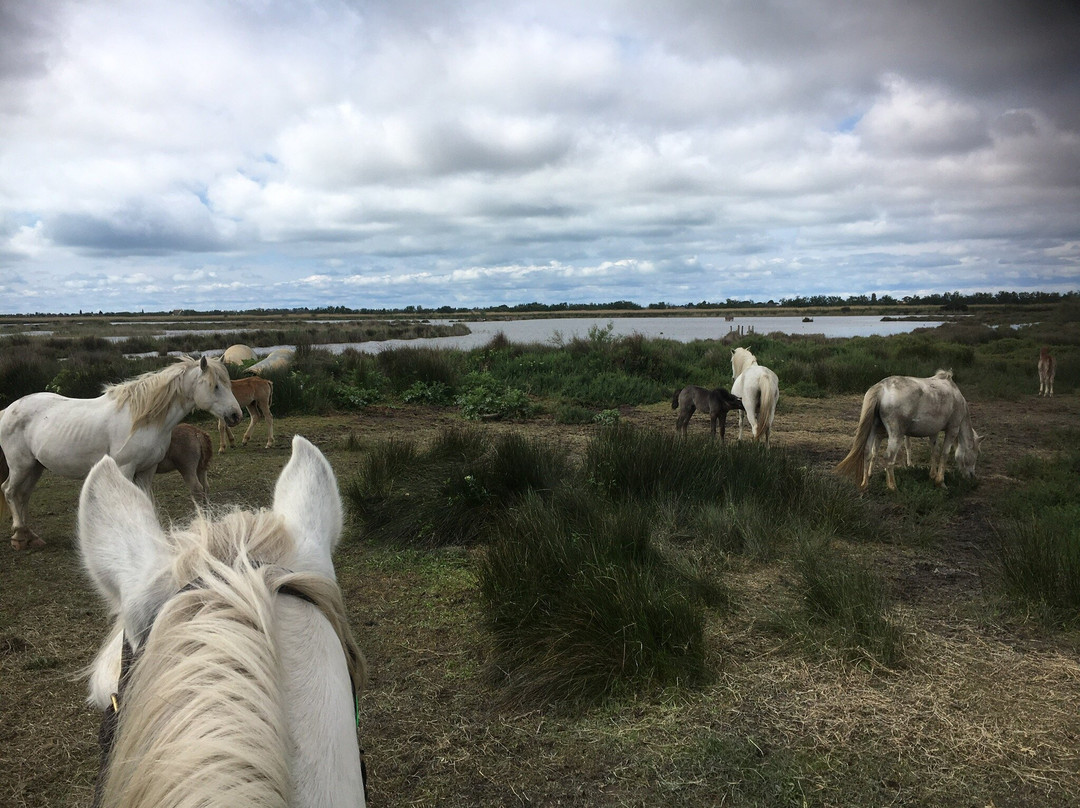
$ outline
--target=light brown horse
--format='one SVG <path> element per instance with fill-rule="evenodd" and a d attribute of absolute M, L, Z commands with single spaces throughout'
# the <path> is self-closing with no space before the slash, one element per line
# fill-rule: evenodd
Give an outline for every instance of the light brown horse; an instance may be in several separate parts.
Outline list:
<path fill-rule="evenodd" d="M 731 410 L 744 410 L 741 400 L 722 387 L 711 390 L 698 386 L 690 385 L 679 391 L 675 391 L 672 398 L 672 409 L 679 409 L 675 431 L 686 433 L 689 420 L 695 411 L 699 410 L 710 416 L 712 435 L 715 436 L 719 421 L 721 440 L 724 440 L 726 432 L 726 415 Z"/>
<path fill-rule="evenodd" d="M 157 465 L 156 474 L 178 471 L 188 486 L 193 498 L 198 502 L 204 503 L 208 502 L 208 491 L 207 470 L 213 455 L 212 440 L 209 434 L 203 430 L 190 424 L 181 423 L 173 429 L 169 446 L 164 459 Z"/>
<path fill-rule="evenodd" d="M 1056 371 L 1056 362 L 1054 358 L 1050 353 L 1048 348 L 1044 346 L 1041 350 L 1038 362 L 1038 369 L 1040 381 L 1040 396 L 1053 397 L 1053 392 L 1054 379 Z"/>
<path fill-rule="evenodd" d="M 272 381 L 257 377 L 248 377 L 231 381 L 233 394 L 241 407 L 246 408 L 251 420 L 242 440 L 242 445 L 246 446 L 257 422 L 262 418 L 267 421 L 268 433 L 265 448 L 270 448 L 273 444 L 273 419 L 270 409 L 273 387 Z M 230 428 L 220 419 L 218 423 L 219 437 L 219 452 L 225 452 L 227 439 L 229 446 L 235 446 L 235 441 Z"/>

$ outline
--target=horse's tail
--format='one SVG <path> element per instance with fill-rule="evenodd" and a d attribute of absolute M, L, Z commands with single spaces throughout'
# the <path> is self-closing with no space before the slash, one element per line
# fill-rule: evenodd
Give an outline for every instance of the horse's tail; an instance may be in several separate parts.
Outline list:
<path fill-rule="evenodd" d="M 838 474 L 851 477 L 856 483 L 861 485 L 865 461 L 868 449 L 872 444 L 876 433 L 875 428 L 880 400 L 881 390 L 880 385 L 875 385 L 868 390 L 863 400 L 859 421 L 851 449 L 845 458 L 836 465 L 835 470 Z"/>
<path fill-rule="evenodd" d="M 754 437 L 757 441 L 763 438 L 767 441 L 770 433 L 778 396 L 778 388 L 771 378 L 765 378 L 763 383 L 759 385 L 759 394 L 757 415 L 758 419 Z"/>
<path fill-rule="evenodd" d="M 671 404 L 671 409 L 677 409 L 679 405 L 679 400 L 680 390 L 675 390 L 672 397 Z"/>

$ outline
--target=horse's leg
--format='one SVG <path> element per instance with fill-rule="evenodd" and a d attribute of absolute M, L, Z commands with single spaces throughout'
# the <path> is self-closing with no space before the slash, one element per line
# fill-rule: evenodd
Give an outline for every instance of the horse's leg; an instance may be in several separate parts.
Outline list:
<path fill-rule="evenodd" d="M 263 410 L 263 416 L 267 423 L 268 434 L 265 448 L 272 448 L 274 438 L 273 437 L 273 417 L 270 411 L 269 404 L 265 408 L 261 407 L 259 408 Z"/>
<path fill-rule="evenodd" d="M 251 435 L 259 419 L 260 410 L 257 403 L 253 402 L 248 408 L 248 411 L 250 420 L 249 425 L 242 439 L 242 446 L 246 446 L 248 443 Z"/>
<path fill-rule="evenodd" d="M 710 413 L 711 434 L 714 439 L 716 437 L 718 416 L 716 413 Z"/>
<path fill-rule="evenodd" d="M 30 466 L 19 468 L 10 468 L 8 478 L 3 485 L 4 494 L 12 514 L 13 533 L 10 545 L 16 550 L 23 550 L 29 547 L 45 547 L 45 542 L 28 526 L 29 516 L 29 498 L 32 491 L 44 470 L 44 466 L 34 460 Z"/>
<path fill-rule="evenodd" d="M 219 443 L 219 453 L 226 451 L 226 436 L 228 427 L 226 425 L 223 419 L 218 419 Z"/>
<path fill-rule="evenodd" d="M 884 459 L 886 466 L 887 485 L 890 491 L 896 492 L 897 488 L 895 478 L 894 469 L 903 438 L 899 435 L 889 433 L 888 444 L 884 454 Z"/>
<path fill-rule="evenodd" d="M 943 435 L 937 460 L 936 467 L 932 464 L 932 478 L 936 486 L 943 489 L 948 488 L 944 482 L 945 470 L 949 455 L 955 446 L 958 435 L 958 429 L 946 429 Z"/>
<path fill-rule="evenodd" d="M 205 491 L 197 473 L 196 469 L 189 465 L 185 465 L 179 469 L 182 477 L 187 485 L 192 496 L 197 502 L 205 498 Z"/>

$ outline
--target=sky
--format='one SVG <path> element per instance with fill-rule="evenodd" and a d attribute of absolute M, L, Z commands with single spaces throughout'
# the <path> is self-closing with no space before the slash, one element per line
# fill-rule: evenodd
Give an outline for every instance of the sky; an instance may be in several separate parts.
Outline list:
<path fill-rule="evenodd" d="M 1070 0 L 549 0 L 531 3 L 514 0 L 0 0 L 0 313 L 321 307 L 384 308 L 626 301 L 648 304 L 837 295 L 1080 289 L 1080 3 Z"/>

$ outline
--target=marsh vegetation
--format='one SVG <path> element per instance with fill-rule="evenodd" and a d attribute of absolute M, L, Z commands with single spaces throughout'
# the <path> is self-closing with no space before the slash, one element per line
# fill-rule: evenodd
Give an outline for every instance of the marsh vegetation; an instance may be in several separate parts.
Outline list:
<path fill-rule="evenodd" d="M 236 450 L 216 457 L 209 472 L 213 502 L 265 506 L 292 433 L 305 434 L 328 454 L 339 477 L 350 519 L 335 564 L 373 680 L 361 703 L 361 732 L 378 804 L 770 805 L 1064 805 L 1079 802 L 1080 578 L 1077 319 L 1069 312 L 1034 328 L 950 327 L 900 336 L 832 341 L 767 335 L 745 343 L 780 376 L 781 398 L 771 448 L 711 440 L 704 420 L 678 439 L 669 397 L 676 386 L 731 383 L 728 346 L 613 337 L 602 330 L 562 346 L 519 346 L 500 341 L 471 352 L 400 349 L 372 355 L 301 349 L 292 368 L 275 379 L 276 448 Z M 79 483 L 44 475 L 34 503 L 50 547 L 0 561 L 1 803 L 15 805 L 87 804 L 96 764 L 96 724 L 75 674 L 88 663 L 107 623 L 78 567 L 71 536 Z M 927 479 L 925 441 L 914 447 L 916 468 L 899 470 L 900 493 L 888 494 L 879 474 L 865 497 L 830 472 L 849 447 L 863 390 L 886 374 L 928 375 L 951 366 L 986 440 L 973 484 L 950 472 L 943 492 Z M 88 387 L 162 359 L 123 364 L 68 358 L 59 369 L 34 361 L 4 364 L 0 395 L 34 384 L 58 388 L 77 377 Z M 154 486 L 165 517 L 184 520 L 193 508 L 180 477 L 162 474 Z M 1059 360 L 1055 399 L 1039 400 L 1035 358 L 1046 343 Z"/>

